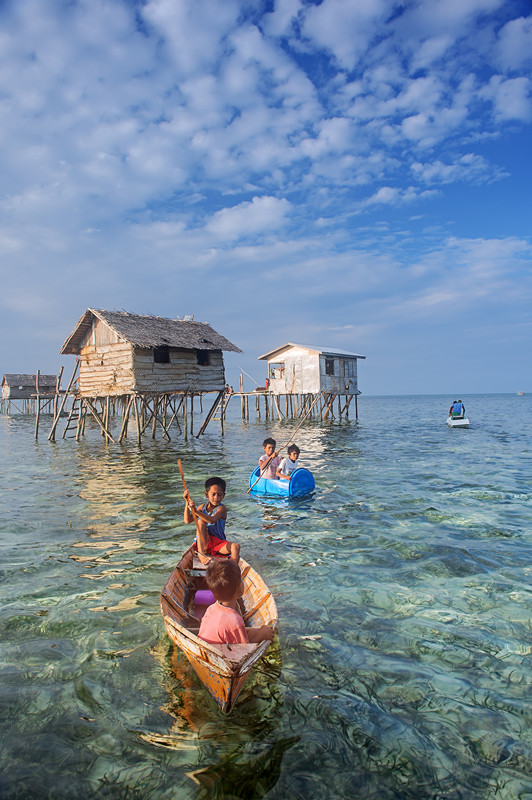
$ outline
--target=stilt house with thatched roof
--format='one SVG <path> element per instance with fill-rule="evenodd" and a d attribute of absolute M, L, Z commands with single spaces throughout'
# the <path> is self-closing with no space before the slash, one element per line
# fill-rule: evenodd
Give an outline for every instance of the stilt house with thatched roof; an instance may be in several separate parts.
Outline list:
<path fill-rule="evenodd" d="M 37 374 L 4 374 L 2 382 L 2 400 L 7 400 L 30 399 L 37 394 Z M 57 375 L 43 375 L 39 374 L 38 383 L 38 387 L 39 393 L 52 394 L 56 392 L 57 379 Z"/>
<path fill-rule="evenodd" d="M 193 317 L 172 319 L 134 314 L 124 311 L 107 311 L 88 308 L 61 349 L 61 354 L 77 355 L 79 362 L 78 395 L 89 397 L 117 396 L 134 393 L 151 394 L 182 392 L 202 393 L 223 390 L 225 383 L 223 351 L 242 352 L 205 322 L 195 322 Z"/>

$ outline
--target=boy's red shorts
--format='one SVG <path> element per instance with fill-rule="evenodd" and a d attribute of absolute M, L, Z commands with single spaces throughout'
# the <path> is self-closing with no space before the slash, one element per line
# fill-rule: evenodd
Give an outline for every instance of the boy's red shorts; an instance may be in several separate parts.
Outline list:
<path fill-rule="evenodd" d="M 209 539 L 206 551 L 206 555 L 213 555 L 218 553 L 219 551 L 228 541 L 220 539 L 217 537 L 209 534 Z M 198 551 L 197 543 L 195 540 L 194 545 L 194 550 Z"/>

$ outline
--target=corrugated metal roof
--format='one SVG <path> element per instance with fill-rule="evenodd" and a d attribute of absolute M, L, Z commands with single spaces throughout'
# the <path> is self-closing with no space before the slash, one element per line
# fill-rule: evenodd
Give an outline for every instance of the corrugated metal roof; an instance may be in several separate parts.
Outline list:
<path fill-rule="evenodd" d="M 91 330 L 94 317 L 100 320 L 124 340 L 135 346 L 149 348 L 166 346 L 188 349 L 218 350 L 240 352 L 241 350 L 224 337 L 217 333 L 211 326 L 204 322 L 196 322 L 192 320 L 171 319 L 154 316 L 138 315 L 123 311 L 87 310 L 63 345 L 61 354 L 79 354 L 82 343 Z"/>
<path fill-rule="evenodd" d="M 258 360 L 267 360 L 276 354 L 290 347 L 297 347 L 321 354 L 333 356 L 344 356 L 365 359 L 366 357 L 362 355 L 353 353 L 342 349 L 304 344 L 299 344 L 288 342 L 258 357 Z"/>

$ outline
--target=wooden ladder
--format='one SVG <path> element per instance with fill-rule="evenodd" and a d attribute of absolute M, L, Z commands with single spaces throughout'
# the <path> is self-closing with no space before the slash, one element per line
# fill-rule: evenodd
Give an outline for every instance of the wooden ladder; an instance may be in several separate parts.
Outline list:
<path fill-rule="evenodd" d="M 72 405 L 62 437 L 62 438 L 73 438 L 75 435 L 77 439 L 83 410 L 83 405 L 80 397 L 76 396 L 73 401 Z M 74 428 L 76 429 L 76 433 L 72 434 L 68 437 L 67 436 L 68 431 Z"/>

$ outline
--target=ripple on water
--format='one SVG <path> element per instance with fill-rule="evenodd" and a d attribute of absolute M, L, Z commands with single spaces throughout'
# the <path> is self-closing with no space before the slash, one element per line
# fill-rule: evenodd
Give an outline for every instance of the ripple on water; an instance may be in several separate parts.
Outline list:
<path fill-rule="evenodd" d="M 268 433 L 285 442 L 294 426 L 283 422 L 241 422 L 237 412 L 227 420 L 225 437 L 213 431 L 203 437 L 107 446 L 95 430 L 82 442 L 34 443 L 31 421 L 0 419 L 0 442 L 8 469 L 1 474 L 3 513 L 0 523 L 0 709 L 3 717 L 0 790 L 3 800 L 42 796 L 43 787 L 54 798 L 127 797 L 147 800 L 263 797 L 364 798 L 380 800 L 531 800 L 530 620 L 531 616 L 529 404 L 521 404 L 503 428 L 490 412 L 494 398 L 465 398 L 476 425 L 458 437 L 442 423 L 449 398 L 416 398 L 421 424 L 415 429 L 404 423 L 404 398 L 360 398 L 360 423 L 308 424 L 298 432 L 302 462 L 316 473 L 317 490 L 301 503 L 269 503 L 246 495 L 248 476 Z M 167 576 L 192 535 L 182 524 L 182 491 L 174 465 L 181 456 L 192 496 L 202 499 L 204 478 L 216 472 L 227 478 L 228 535 L 240 541 L 245 557 L 258 568 L 275 595 L 280 617 L 279 642 L 243 690 L 230 717 L 220 715 L 186 661 L 169 645 L 160 616 L 158 595 Z"/>

